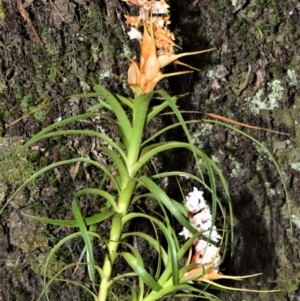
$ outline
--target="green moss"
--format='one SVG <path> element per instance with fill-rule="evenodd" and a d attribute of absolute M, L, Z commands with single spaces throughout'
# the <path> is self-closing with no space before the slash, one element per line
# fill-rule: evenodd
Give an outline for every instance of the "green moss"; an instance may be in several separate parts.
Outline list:
<path fill-rule="evenodd" d="M 258 58 L 259 53 L 257 47 L 253 44 L 249 44 L 251 43 L 247 44 L 247 49 L 249 53 L 247 59 L 247 61 L 253 61 Z"/>
<path fill-rule="evenodd" d="M 61 75 L 61 73 L 56 65 L 50 65 L 47 69 L 47 76 L 49 80 L 50 84 L 54 84 Z"/>
<path fill-rule="evenodd" d="M 40 161 L 40 166 L 46 166 L 48 163 L 48 159 L 46 157 L 42 156 L 43 157 L 40 157 L 39 163 Z"/>
<path fill-rule="evenodd" d="M 213 51 L 211 54 L 211 64 L 214 65 L 218 63 L 220 59 L 220 53 L 217 51 Z"/>
<path fill-rule="evenodd" d="M 268 40 L 264 43 L 263 48 L 264 52 L 267 57 L 272 51 L 273 49 L 273 41 L 268 41 Z"/>
<path fill-rule="evenodd" d="M 15 185 L 19 183 L 21 183 L 28 179 L 34 172 L 34 168 L 32 164 L 25 159 L 20 156 L 16 158 L 15 158 L 13 163 L 9 158 L 4 161 L 4 163 L 2 160 L 1 166 L 2 164 L 1 168 L 3 168 L 8 171 L 10 171 L 5 175 L 7 181 L 14 184 Z"/>
<path fill-rule="evenodd" d="M 5 235 L 5 230 L 3 226 L 1 224 L 0 226 L 0 236 Z"/>
<path fill-rule="evenodd" d="M 1 138 L 0 144 L 1 148 L 0 159 L 1 159 L 0 164 L 0 169 L 7 171 L 4 173 L 0 173 L 0 182 L 8 182 L 14 186 L 19 184 L 23 182 L 29 178 L 34 172 L 34 168 L 32 163 L 25 158 L 27 157 L 20 155 L 14 156 L 10 155 L 22 144 L 22 139 L 18 137 L 14 138 Z"/>
<path fill-rule="evenodd" d="M 0 94 L 7 89 L 7 86 L 4 79 L 3 78 L 2 74 L 0 72 Z M 0 44 L 0 48 L 1 50 L 1 46 Z"/>
<path fill-rule="evenodd" d="M 224 6 L 221 2 L 217 1 L 215 1 L 214 6 L 214 10 L 216 13 L 218 19 L 222 19 L 224 16 L 224 10 L 225 10 Z"/>
<path fill-rule="evenodd" d="M 35 251 L 36 249 L 40 249 L 45 250 L 49 249 L 48 240 L 47 238 L 39 233 L 38 234 L 30 235 L 25 239 L 27 240 L 23 242 L 20 246 L 23 252 L 25 253 L 29 253 Z"/>
<path fill-rule="evenodd" d="M 269 6 L 270 0 L 258 0 L 257 3 L 261 6 L 266 7 L 268 4 Z"/>
<path fill-rule="evenodd" d="M 51 37 L 49 34 L 49 29 L 47 28 L 43 28 L 41 31 L 40 36 L 44 43 L 44 47 L 48 55 L 54 56 L 59 54 L 59 48 L 55 42 L 54 44 Z"/>
<path fill-rule="evenodd" d="M 6 9 L 5 5 L 1 0 L 0 5 L 0 20 L 4 20 L 6 15 Z"/>
<path fill-rule="evenodd" d="M 68 147 L 64 145 L 61 145 L 58 150 L 59 155 L 64 155 L 68 153 L 70 152 L 68 151 L 70 151 Z"/>
<path fill-rule="evenodd" d="M 289 15 L 287 16 L 286 16 L 285 20 L 286 24 L 287 34 L 289 34 L 290 35 L 295 33 L 295 28 L 294 23 L 290 15 Z"/>
<path fill-rule="evenodd" d="M 27 155 L 27 160 L 29 160 L 31 162 L 37 162 L 39 160 L 40 156 L 40 151 L 36 150 L 32 150 L 28 152 Z"/>
<path fill-rule="evenodd" d="M 281 18 L 279 14 L 280 13 L 274 13 L 271 18 L 271 22 L 273 26 L 276 26 L 280 24 L 281 22 Z"/>
<path fill-rule="evenodd" d="M 242 43 L 246 42 L 245 41 L 245 38 L 247 35 L 249 31 L 249 28 L 248 23 L 245 18 L 240 18 L 238 22 L 238 26 L 237 27 L 238 29 L 236 33 L 235 34 L 235 39 Z"/>
<path fill-rule="evenodd" d="M 34 102 L 35 97 L 33 93 L 31 92 L 29 92 L 29 93 L 22 97 L 21 104 L 20 103 L 23 113 L 26 114 L 30 112 L 31 112 Z"/>

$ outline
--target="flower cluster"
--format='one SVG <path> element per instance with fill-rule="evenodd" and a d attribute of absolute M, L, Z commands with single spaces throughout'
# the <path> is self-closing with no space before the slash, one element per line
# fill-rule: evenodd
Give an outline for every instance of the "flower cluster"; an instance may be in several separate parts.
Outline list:
<path fill-rule="evenodd" d="M 158 82 L 166 77 L 192 72 L 190 71 L 184 71 L 171 73 L 163 75 L 161 71 L 162 68 L 173 62 L 187 66 L 193 69 L 196 69 L 178 61 L 179 58 L 189 55 L 199 54 L 205 52 L 210 51 L 213 49 L 188 53 L 174 54 L 174 47 L 181 48 L 175 44 L 175 35 L 166 27 L 170 24 L 169 15 L 169 5 L 163 0 L 122 0 L 128 3 L 135 5 L 139 7 L 139 16 L 133 16 L 125 15 L 127 26 L 128 24 L 131 28 L 128 34 L 131 39 L 137 39 L 140 43 L 141 50 L 139 62 L 132 60 L 128 72 L 128 83 L 139 85 L 144 94 L 153 90 Z M 139 30 L 143 26 L 143 33 Z"/>
<path fill-rule="evenodd" d="M 165 54 L 174 54 L 173 47 L 177 45 L 174 42 L 175 38 L 173 33 L 172 33 L 167 29 L 167 25 L 170 24 L 169 17 L 169 5 L 166 4 L 164 0 L 157 1 L 137 0 L 125 0 L 125 1 L 139 6 L 139 16 L 131 16 L 125 15 L 126 21 L 125 23 L 131 26 L 131 29 L 128 33 L 131 39 L 136 39 L 140 41 L 142 40 L 142 34 L 139 30 L 139 28 L 145 25 L 148 32 L 150 33 L 153 31 L 155 45 L 157 49 L 158 56 Z"/>
<path fill-rule="evenodd" d="M 214 274 L 218 273 L 218 268 L 220 259 L 219 248 L 215 245 L 220 241 L 221 237 L 217 232 L 216 228 L 213 224 L 211 212 L 209 207 L 203 197 L 203 192 L 194 187 L 194 189 L 186 198 L 186 206 L 191 225 L 198 231 L 201 232 L 202 236 L 208 238 L 208 240 L 201 238 L 196 239 L 193 244 L 193 256 L 190 263 L 197 263 L 205 267 L 209 267 L 214 271 L 210 271 Z M 179 235 L 183 235 L 186 240 L 192 235 L 185 227 Z"/>

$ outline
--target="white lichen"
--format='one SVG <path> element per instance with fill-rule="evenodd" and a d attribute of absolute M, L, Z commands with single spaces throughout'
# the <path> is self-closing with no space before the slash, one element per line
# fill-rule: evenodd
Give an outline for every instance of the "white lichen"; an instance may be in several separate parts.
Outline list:
<path fill-rule="evenodd" d="M 206 76 L 210 79 L 214 79 L 214 70 L 209 70 L 206 75 L 208 75 Z"/>
<path fill-rule="evenodd" d="M 291 168 L 297 171 L 300 171 L 300 162 L 291 162 L 288 164 L 292 167 Z"/>
<path fill-rule="evenodd" d="M 278 102 L 283 98 L 284 94 L 284 89 L 281 84 L 280 80 L 275 80 L 267 84 L 268 88 L 268 92 L 266 96 L 263 95 L 263 90 L 259 89 L 256 94 L 252 97 L 248 97 L 245 99 L 250 105 L 250 111 L 255 114 L 259 114 L 260 110 L 273 110 L 274 108 L 279 107 L 279 103 Z"/>
<path fill-rule="evenodd" d="M 232 178 L 239 178 L 244 175 L 246 171 L 242 167 L 240 163 L 236 161 L 236 159 L 232 156 L 230 154 L 229 158 L 231 163 L 231 171 L 229 175 Z"/>
<path fill-rule="evenodd" d="M 214 125 L 206 123 L 208 124 L 201 124 L 193 134 L 192 132 L 192 143 L 200 148 L 203 148 L 204 146 L 204 145 L 201 139 L 201 136 L 206 136 L 212 133 L 212 130 L 213 126 Z"/>
<path fill-rule="evenodd" d="M 99 78 L 100 80 L 111 77 L 111 72 L 107 70 L 108 71 L 105 71 L 99 74 Z"/>
<path fill-rule="evenodd" d="M 296 225 L 299 230 L 300 228 L 300 220 L 299 216 L 298 216 L 294 214 L 291 215 L 291 221 L 294 222 L 292 223 Z"/>
<path fill-rule="evenodd" d="M 296 86 L 298 82 L 296 72 L 297 71 L 293 70 L 288 69 L 287 72 L 287 78 L 289 82 L 289 85 L 292 86 Z"/>
<path fill-rule="evenodd" d="M 237 6 L 238 2 L 238 0 L 231 0 L 232 6 L 235 7 Z"/>

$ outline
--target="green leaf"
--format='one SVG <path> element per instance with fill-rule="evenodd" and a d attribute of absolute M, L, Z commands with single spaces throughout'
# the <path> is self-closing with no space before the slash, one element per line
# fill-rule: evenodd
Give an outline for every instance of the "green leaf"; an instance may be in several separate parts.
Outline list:
<path fill-rule="evenodd" d="M 51 250 L 47 257 L 44 269 L 44 286 L 46 286 L 46 280 L 48 272 L 49 266 L 55 254 L 59 249 L 59 248 L 73 239 L 78 237 L 83 235 L 82 234 L 81 232 L 77 232 L 72 234 L 71 234 L 64 238 L 59 241 Z M 89 232 L 89 235 L 93 236 L 101 240 L 101 238 L 98 234 Z"/>
<path fill-rule="evenodd" d="M 134 89 L 135 91 L 135 93 L 136 97 L 140 96 L 143 92 L 140 86 L 136 84 L 130 84 L 130 87 Z"/>
<path fill-rule="evenodd" d="M 126 105 L 131 109 L 133 109 L 133 100 L 125 97 L 121 95 L 117 94 L 116 97 L 119 101 Z"/>
<path fill-rule="evenodd" d="M 131 168 L 136 162 L 139 156 L 142 138 L 144 131 L 149 104 L 153 95 L 153 91 L 144 95 L 140 95 L 140 96 L 134 99 L 133 106 L 133 126 L 130 139 L 130 143 L 128 146 L 128 153 L 127 157 L 128 161 L 129 174 L 131 177 Z"/>
<path fill-rule="evenodd" d="M 143 301 L 152 301 L 161 300 L 161 299 L 170 295 L 178 291 L 194 291 L 198 292 L 197 296 L 198 298 L 202 298 L 210 300 L 220 300 L 218 299 L 210 299 L 208 293 L 206 298 L 206 295 L 204 291 L 202 290 L 197 289 L 194 287 L 190 285 L 186 284 L 181 284 L 179 285 L 171 285 L 167 287 L 165 287 L 159 291 L 157 292 L 153 292 L 146 297 Z"/>
<path fill-rule="evenodd" d="M 178 208 L 161 188 L 154 182 L 149 178 L 145 176 L 141 176 L 139 179 L 148 190 L 154 195 L 156 200 L 164 204 L 164 205 L 183 227 L 187 228 L 190 232 L 194 234 L 197 232 L 191 225 L 187 220 L 185 216 L 182 214 Z"/>
<path fill-rule="evenodd" d="M 170 262 L 171 268 L 171 269 L 167 278 L 169 278 L 171 274 L 172 275 L 173 283 L 177 285 L 179 280 L 178 276 L 178 272 L 179 270 L 177 254 L 176 245 L 172 236 L 172 231 L 166 227 L 163 223 L 156 218 L 142 213 L 132 213 L 125 216 L 124 216 L 122 220 L 123 226 L 124 228 L 125 223 L 134 218 L 142 217 L 148 219 L 157 225 L 164 235 L 167 241 L 168 245 L 168 261 L 167 266 L 168 266 Z"/>
<path fill-rule="evenodd" d="M 121 241 L 122 240 L 127 237 L 132 236 L 137 236 L 142 238 L 148 242 L 157 252 L 157 253 L 162 255 L 163 261 L 166 265 L 167 264 L 168 256 L 165 250 L 161 245 L 159 241 L 155 240 L 154 238 L 147 234 L 142 232 L 132 232 L 128 233 L 124 233 L 121 237 Z"/>
<path fill-rule="evenodd" d="M 118 185 L 117 182 L 115 183 L 115 179 L 107 170 L 104 166 L 97 162 L 93 160 L 91 160 L 87 158 L 73 158 L 75 159 L 70 159 L 57 162 L 53 163 L 52 164 L 41 169 L 37 172 L 28 178 L 12 195 L 2 207 L 0 211 L 0 215 L 1 214 L 12 200 L 30 183 L 34 181 L 34 180 L 48 171 L 54 168 L 59 166 L 64 165 L 80 162 L 88 163 L 97 167 L 103 171 L 104 173 L 108 175 L 110 179 L 114 182 L 117 188 Z"/>
<path fill-rule="evenodd" d="M 148 139 L 144 140 L 141 146 L 143 147 L 152 141 L 153 141 L 158 137 L 164 133 L 168 131 L 177 127 L 181 126 L 181 124 L 180 123 L 176 123 L 165 127 L 158 131 L 150 137 Z M 191 121 L 186 121 L 186 124 L 193 124 L 197 122 L 195 121 L 193 120 L 189 120 Z"/>
<path fill-rule="evenodd" d="M 128 181 L 129 176 L 128 173 L 127 167 L 125 165 L 123 160 L 121 160 L 119 156 L 113 151 L 108 148 L 104 147 L 103 146 L 103 151 L 105 151 L 109 157 L 110 159 L 115 165 L 118 171 L 121 181 L 125 182 Z M 119 185 L 122 186 L 121 182 Z"/>
<path fill-rule="evenodd" d="M 132 127 L 124 110 L 117 99 L 107 90 L 102 86 L 100 85 L 96 85 L 95 84 L 94 89 L 97 93 L 105 98 L 112 108 L 113 111 L 117 118 L 122 130 L 122 134 L 123 134 L 125 138 L 124 142 L 126 146 L 130 140 L 132 129 Z"/>
<path fill-rule="evenodd" d="M 106 199 L 112 206 L 115 212 L 116 211 L 118 210 L 118 206 L 115 200 L 114 196 L 113 196 L 107 192 L 100 189 L 92 188 L 85 188 L 75 193 L 74 197 L 77 198 L 82 195 L 87 194 L 98 195 Z"/>
<path fill-rule="evenodd" d="M 130 300 L 133 301 L 137 301 L 137 294 L 135 285 L 131 285 L 129 282 L 122 280 L 114 280 L 113 282 L 123 286 L 129 287 L 131 293 Z M 121 275 L 124 277 L 125 279 L 125 275 Z M 119 297 L 121 297 L 120 295 Z M 99 299 L 97 300 L 99 301 Z"/>
<path fill-rule="evenodd" d="M 93 254 L 92 239 L 89 235 L 89 233 L 86 227 L 83 217 L 77 204 L 76 200 L 75 198 L 72 202 L 72 210 L 79 227 L 81 233 L 84 240 L 85 245 L 87 252 L 87 260 L 89 277 L 93 284 L 95 283 L 95 263 Z"/>
<path fill-rule="evenodd" d="M 86 114 L 82 114 L 70 117 L 66 119 L 64 119 L 49 126 L 43 129 L 38 133 L 34 135 L 31 139 L 18 149 L 17 154 L 22 152 L 26 150 L 29 146 L 33 145 L 36 141 L 38 141 L 42 139 L 43 135 L 61 126 L 63 126 L 77 121 L 86 119 L 89 118 L 98 117 L 101 115 L 98 113 L 84 113 Z"/>
<path fill-rule="evenodd" d="M 66 270 L 72 268 L 76 268 L 78 264 L 77 263 L 73 263 L 67 265 L 62 268 L 53 276 L 51 278 L 43 287 L 43 288 L 40 294 L 37 299 L 37 301 L 41 300 L 41 298 L 45 295 L 46 299 L 49 300 L 47 295 L 47 291 L 48 291 L 51 284 L 56 281 L 64 282 L 68 284 L 72 284 L 80 287 L 87 291 L 90 295 L 92 295 L 95 301 L 98 301 L 98 299 L 97 295 L 86 287 L 86 286 L 79 282 L 75 281 L 68 280 L 61 277 L 59 276 Z"/>
<path fill-rule="evenodd" d="M 121 254 L 124 258 L 138 275 L 140 276 L 145 283 L 145 284 L 149 286 L 152 290 L 157 291 L 161 290 L 162 288 L 154 279 L 145 269 L 141 260 L 139 260 L 130 253 L 126 252 L 122 252 Z"/>
<path fill-rule="evenodd" d="M 170 105 L 169 104 L 167 101 L 164 101 L 159 105 L 151 108 L 151 111 L 148 113 L 147 118 L 147 124 L 155 117 L 160 113 L 166 108 Z M 184 96 L 185 95 L 179 95 L 171 97 L 174 103 L 176 104 L 176 101 L 180 98 Z"/>
<path fill-rule="evenodd" d="M 103 101 L 99 101 L 101 102 L 87 109 L 87 111 L 92 112 L 99 112 L 99 110 L 103 108 L 103 107 L 110 111 L 112 111 L 112 107 L 111 109 L 110 105 Z"/>
<path fill-rule="evenodd" d="M 127 158 L 122 149 L 110 138 L 106 135 L 95 131 L 87 130 L 59 130 L 59 131 L 48 133 L 43 133 L 41 136 L 41 132 L 28 141 L 24 146 L 20 148 L 20 152 L 25 149 L 43 139 L 60 136 L 75 135 L 84 135 L 93 137 L 97 137 L 102 140 L 106 142 L 114 149 L 119 153 L 125 163 L 127 162 Z"/>
<path fill-rule="evenodd" d="M 69 227 L 78 227 L 78 224 L 76 220 L 59 220 L 41 217 L 33 216 L 29 216 L 29 217 L 43 222 L 49 224 L 58 226 Z M 84 221 L 87 226 L 91 225 L 98 224 L 112 216 L 115 213 L 110 211 L 106 210 L 108 211 L 98 213 L 90 217 L 85 218 Z"/>

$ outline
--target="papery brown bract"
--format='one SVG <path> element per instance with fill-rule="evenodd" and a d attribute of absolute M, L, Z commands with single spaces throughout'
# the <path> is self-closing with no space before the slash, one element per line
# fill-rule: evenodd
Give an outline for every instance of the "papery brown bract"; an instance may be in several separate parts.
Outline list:
<path fill-rule="evenodd" d="M 178 61 L 179 58 L 190 55 L 194 55 L 212 50 L 213 49 L 188 53 L 174 54 L 173 47 L 181 48 L 174 43 L 175 36 L 165 27 L 170 23 L 168 13 L 168 6 L 164 0 L 160 1 L 159 3 L 148 0 L 124 0 L 124 1 L 135 5 L 140 6 L 140 15 L 136 17 L 125 15 L 127 24 L 131 25 L 135 29 L 139 27 L 142 22 L 143 26 L 143 33 L 140 45 L 141 50 L 139 63 L 130 59 L 131 63 L 128 72 L 128 83 L 131 84 L 139 85 L 143 94 L 147 93 L 153 90 L 159 81 L 167 77 L 185 74 L 193 71 L 183 71 L 166 74 L 162 74 L 161 69 L 173 62 L 189 67 L 192 69 L 196 69 Z M 131 38 L 140 39 L 140 35 L 131 30 L 129 34 Z M 161 17 L 160 14 L 167 14 L 167 17 Z"/>
<path fill-rule="evenodd" d="M 142 5 L 144 1 L 145 2 L 146 1 L 140 0 L 123 0 L 124 2 L 129 3 L 136 5 Z"/>
<path fill-rule="evenodd" d="M 144 27 L 144 31 L 141 48 L 140 64 L 140 68 L 141 74 L 144 76 L 143 81 L 144 79 L 143 86 L 154 79 L 159 73 L 160 69 L 160 65 L 156 52 L 156 48 L 154 39 L 152 25 L 151 27 L 151 31 L 150 35 L 145 25 Z"/>
<path fill-rule="evenodd" d="M 205 265 L 194 269 L 192 269 L 184 275 L 181 279 L 183 280 L 191 278 L 196 278 L 192 280 L 194 281 L 201 281 L 210 280 L 212 281 L 220 279 L 222 279 L 243 280 L 243 276 L 234 276 L 224 275 L 213 268 L 209 265 Z M 197 275 L 202 275 L 198 277 L 197 276 Z"/>
<path fill-rule="evenodd" d="M 139 17 L 135 16 L 133 16 L 125 15 L 126 20 L 125 22 L 126 24 L 134 26 L 134 27 L 138 27 L 140 25 L 141 21 Z"/>
<path fill-rule="evenodd" d="M 207 50 L 194 52 L 178 54 L 165 54 L 158 56 L 157 54 L 153 30 L 151 25 L 149 34 L 147 27 L 144 22 L 144 31 L 141 46 L 140 62 L 138 63 L 132 60 L 128 72 L 128 84 L 136 84 L 140 86 L 144 94 L 149 92 L 153 90 L 158 82 L 164 78 L 172 76 L 180 75 L 192 72 L 193 71 L 184 71 L 166 74 L 161 74 L 160 69 L 173 62 L 187 66 L 188 66 L 178 61 L 178 59 L 185 56 L 194 55 L 206 52 L 213 50 L 212 48 Z"/>

